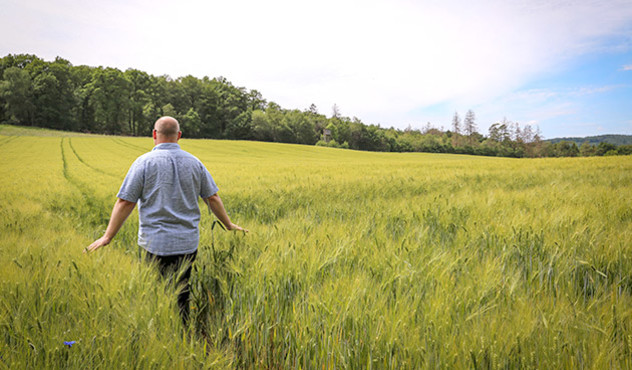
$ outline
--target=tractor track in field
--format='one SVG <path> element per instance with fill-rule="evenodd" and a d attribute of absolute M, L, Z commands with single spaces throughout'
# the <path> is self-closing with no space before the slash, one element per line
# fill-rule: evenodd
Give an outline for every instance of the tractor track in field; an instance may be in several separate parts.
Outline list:
<path fill-rule="evenodd" d="M 83 164 L 89 168 L 95 171 L 109 176 L 118 178 L 119 176 L 115 175 L 93 166 L 88 163 L 81 158 L 77 152 L 72 144 L 72 139 L 68 137 L 68 142 L 71 149 L 76 158 Z"/>
<path fill-rule="evenodd" d="M 111 138 L 111 140 L 117 144 L 128 148 L 140 151 L 144 153 L 148 151 L 147 149 L 136 145 L 124 142 L 124 141 L 119 138 Z"/>
<path fill-rule="evenodd" d="M 92 192 L 87 189 L 86 185 L 72 176 L 70 174 L 68 168 L 68 162 L 65 151 L 64 146 L 64 138 L 62 137 L 60 141 L 60 145 L 62 157 L 63 167 L 63 175 L 66 180 L 71 184 L 78 189 L 83 196 L 85 201 L 89 205 L 96 204 L 97 200 L 94 196 Z"/>
<path fill-rule="evenodd" d="M 0 142 L 0 146 L 2 146 L 18 138 L 20 136 L 10 136 L 5 139 L 1 141 Z"/>
<path fill-rule="evenodd" d="M 64 138 L 61 138 L 60 141 L 60 147 L 62 156 L 63 170 L 62 170 L 64 178 L 68 181 L 72 183 L 72 181 L 71 181 L 68 173 L 67 162 L 63 145 Z"/>

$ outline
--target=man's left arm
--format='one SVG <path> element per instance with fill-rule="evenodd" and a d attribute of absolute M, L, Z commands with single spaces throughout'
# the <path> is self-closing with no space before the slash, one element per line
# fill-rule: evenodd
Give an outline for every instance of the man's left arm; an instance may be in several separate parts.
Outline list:
<path fill-rule="evenodd" d="M 222 201 L 218 194 L 215 194 L 207 198 L 203 198 L 204 201 L 213 213 L 221 222 L 227 230 L 234 230 L 247 232 L 249 231 L 245 229 L 236 224 L 232 223 L 226 211 Z"/>
<path fill-rule="evenodd" d="M 103 246 L 108 245 L 121 228 L 123 224 L 135 207 L 137 203 L 118 198 L 114 206 L 105 234 L 94 242 L 83 251 L 88 252 L 93 251 Z"/>

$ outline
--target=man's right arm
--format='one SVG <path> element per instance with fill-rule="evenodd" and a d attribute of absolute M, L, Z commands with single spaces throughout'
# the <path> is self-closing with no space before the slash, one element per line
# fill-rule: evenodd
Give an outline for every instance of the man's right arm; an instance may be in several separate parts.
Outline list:
<path fill-rule="evenodd" d="M 93 251 L 103 246 L 108 245 L 120 229 L 123 224 L 135 207 L 137 203 L 118 198 L 113 208 L 112 214 L 105 233 L 102 237 L 98 239 L 85 249 L 84 252 L 88 252 Z"/>
<path fill-rule="evenodd" d="M 222 201 L 217 193 L 207 198 L 203 198 L 204 201 L 213 213 L 220 221 L 225 226 L 227 230 L 237 230 L 247 232 L 249 231 L 243 228 L 238 225 L 232 223 L 226 211 Z"/>

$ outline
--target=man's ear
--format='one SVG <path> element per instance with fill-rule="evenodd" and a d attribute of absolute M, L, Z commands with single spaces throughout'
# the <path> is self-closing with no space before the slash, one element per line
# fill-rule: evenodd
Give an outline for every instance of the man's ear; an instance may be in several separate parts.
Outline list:
<path fill-rule="evenodd" d="M 181 130 L 180 132 L 179 130 L 177 140 L 179 140 L 181 138 L 182 134 Z"/>
<path fill-rule="evenodd" d="M 152 130 L 152 135 L 153 139 L 156 139 L 157 137 L 157 132 L 154 128 L 154 130 Z"/>

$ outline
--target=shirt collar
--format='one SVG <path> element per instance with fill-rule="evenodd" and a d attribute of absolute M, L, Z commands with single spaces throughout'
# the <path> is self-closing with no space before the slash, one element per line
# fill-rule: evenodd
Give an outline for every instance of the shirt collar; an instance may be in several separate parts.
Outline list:
<path fill-rule="evenodd" d="M 152 150 L 152 151 L 157 150 L 167 150 L 180 149 L 180 147 L 178 143 L 163 143 L 156 145 Z"/>

